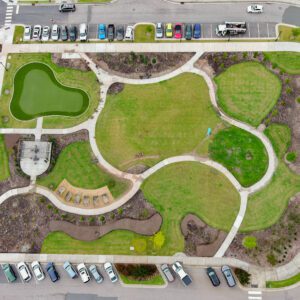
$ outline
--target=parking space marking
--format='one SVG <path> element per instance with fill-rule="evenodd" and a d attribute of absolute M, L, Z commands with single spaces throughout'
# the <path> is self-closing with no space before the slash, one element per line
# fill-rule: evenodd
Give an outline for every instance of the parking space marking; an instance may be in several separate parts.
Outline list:
<path fill-rule="evenodd" d="M 212 25 L 211 23 L 211 39 L 213 35 L 213 30 Z"/>
<path fill-rule="evenodd" d="M 16 8 L 16 14 L 19 14 L 19 5 L 17 5 Z"/>
<path fill-rule="evenodd" d="M 258 35 L 259 38 L 260 36 L 260 30 L 259 23 L 257 23 Z"/>
<path fill-rule="evenodd" d="M 269 39 L 269 23 L 267 23 L 267 33 Z"/>

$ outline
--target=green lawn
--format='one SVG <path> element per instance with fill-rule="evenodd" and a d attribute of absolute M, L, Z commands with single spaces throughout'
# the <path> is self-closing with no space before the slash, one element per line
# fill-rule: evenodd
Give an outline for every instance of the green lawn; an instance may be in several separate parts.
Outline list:
<path fill-rule="evenodd" d="M 24 120 L 30 120 L 42 116 L 54 115 L 77 116 L 83 113 L 87 108 L 89 104 L 89 97 L 84 91 L 61 85 L 56 79 L 52 70 L 47 65 L 39 63 L 31 63 L 20 68 L 16 74 L 14 81 L 14 92 L 11 104 L 11 112 L 17 119 Z"/>
<path fill-rule="evenodd" d="M 266 52 L 268 53 L 264 53 L 265 57 L 275 66 L 279 68 L 284 72 L 295 75 L 300 74 L 300 53 L 296 52 Z"/>
<path fill-rule="evenodd" d="M 283 125 L 273 124 L 268 127 L 267 136 L 269 137 L 276 152 L 279 156 L 279 164 L 269 184 L 264 188 L 249 197 L 247 211 L 240 230 L 243 232 L 249 232 L 257 230 L 261 230 L 269 227 L 276 223 L 282 215 L 288 204 L 290 198 L 300 191 L 300 176 L 292 172 L 281 159 L 290 142 L 290 130 Z"/>
<path fill-rule="evenodd" d="M 9 178 L 10 174 L 7 150 L 4 141 L 4 136 L 2 135 L 0 135 L 0 182 Z"/>
<path fill-rule="evenodd" d="M 291 141 L 291 132 L 290 128 L 286 125 L 273 123 L 265 129 L 264 133 L 270 140 L 272 144 L 277 157 L 281 159 L 287 151 L 290 145 Z"/>
<path fill-rule="evenodd" d="M 278 29 L 279 29 L 279 40 L 282 41 L 296 42 L 300 42 L 300 29 L 299 27 L 297 28 L 292 27 L 283 25 L 280 25 Z"/>
<path fill-rule="evenodd" d="M 12 127 L 16 128 L 25 127 L 34 127 L 36 123 L 36 120 L 26 121 L 21 121 L 14 118 L 11 114 L 9 109 L 10 107 L 10 103 L 13 93 L 13 82 L 16 71 L 22 66 L 27 63 L 36 62 L 46 63 L 54 72 L 57 79 L 61 84 L 84 90 L 88 94 L 90 101 L 89 106 L 84 113 L 77 117 L 55 116 L 44 117 L 43 127 L 48 128 L 65 128 L 74 126 L 81 123 L 89 118 L 98 106 L 99 100 L 99 93 L 100 87 L 95 74 L 91 71 L 86 72 L 73 69 L 60 67 L 52 62 L 51 58 L 51 54 L 41 54 L 37 53 L 25 54 L 10 54 L 7 62 L 11 65 L 5 75 L 3 86 L 3 92 L 0 98 L 0 127 Z M 4 93 L 5 90 L 10 90 L 9 94 Z"/>
<path fill-rule="evenodd" d="M 298 273 L 298 274 L 294 276 L 284 280 L 278 281 L 267 281 L 266 283 L 266 287 L 269 288 L 281 288 L 293 285 L 299 282 L 300 280 L 300 273 Z"/>
<path fill-rule="evenodd" d="M 149 24 L 140 24 L 135 27 L 134 34 L 134 41 L 137 42 L 141 43 L 154 42 L 155 38 L 155 28 L 153 25 Z"/>
<path fill-rule="evenodd" d="M 210 225 L 227 231 L 231 228 L 239 209 L 240 201 L 238 193 L 224 175 L 217 171 L 207 166 L 194 162 L 185 162 L 167 166 L 160 170 L 145 181 L 142 186 L 142 190 L 147 200 L 161 213 L 163 220 L 161 231 L 165 239 L 161 248 L 155 248 L 153 241 L 153 237 L 146 237 L 127 231 L 114 231 L 95 241 L 91 242 L 78 241 L 73 239 L 65 234 L 58 232 L 50 233 L 45 240 L 43 244 L 42 252 L 47 253 L 69 253 L 102 254 L 128 254 L 151 255 L 171 255 L 184 250 L 184 239 L 180 227 L 180 223 L 186 214 L 191 213 L 195 214 Z M 130 246 L 134 246 L 136 251 L 130 251 Z"/>
<path fill-rule="evenodd" d="M 67 179 L 71 184 L 77 187 L 91 189 L 96 189 L 107 185 L 114 197 L 118 197 L 120 195 L 128 188 L 128 184 L 113 177 L 101 169 L 97 164 L 92 162 L 92 153 L 88 142 L 74 142 L 66 147 L 61 153 L 52 171 L 49 175 L 42 177 L 38 179 L 38 184 L 50 187 L 51 184 L 55 189 L 63 179 Z"/>
<path fill-rule="evenodd" d="M 230 171 L 243 186 L 251 186 L 262 178 L 266 171 L 268 166 L 268 156 L 263 144 L 257 137 L 237 127 L 230 127 L 218 132 L 214 137 L 212 142 L 209 146 L 209 152 L 211 159 L 220 163 Z"/>
<path fill-rule="evenodd" d="M 13 43 L 15 44 L 22 43 L 24 32 L 24 27 L 22 26 L 15 26 L 15 29 L 13 39 Z"/>
<path fill-rule="evenodd" d="M 97 123 L 96 132 L 96 137 L 99 148 L 104 158 L 121 170 L 125 170 L 134 165 L 142 163 L 150 166 L 167 157 L 193 151 L 206 137 L 208 127 L 215 129 L 217 125 L 222 123 L 211 105 L 207 86 L 203 78 L 195 74 L 185 73 L 170 80 L 148 85 L 125 85 L 124 90 L 116 95 L 108 95 L 106 103 Z"/>
<path fill-rule="evenodd" d="M 126 276 L 122 274 L 119 274 L 120 277 L 124 284 L 133 284 L 150 285 L 164 285 L 165 283 L 165 282 L 160 274 L 157 275 L 147 280 L 139 281 L 140 280 L 135 280 L 131 279 Z"/>
<path fill-rule="evenodd" d="M 245 62 L 234 65 L 230 67 L 215 78 L 215 81 L 217 85 L 217 93 L 218 103 L 225 113 L 234 118 L 250 124 L 257 127 L 267 115 L 278 100 L 281 92 L 281 83 L 278 77 L 266 69 L 262 64 L 255 62 Z"/>

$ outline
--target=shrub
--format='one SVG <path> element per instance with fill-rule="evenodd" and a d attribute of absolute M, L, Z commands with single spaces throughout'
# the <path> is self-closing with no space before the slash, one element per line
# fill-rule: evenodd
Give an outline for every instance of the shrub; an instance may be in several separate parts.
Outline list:
<path fill-rule="evenodd" d="M 234 272 L 237 277 L 239 281 L 242 285 L 248 285 L 250 282 L 251 275 L 247 272 L 242 269 L 237 268 L 237 269 L 234 270 Z"/>
<path fill-rule="evenodd" d="M 95 221 L 95 217 L 89 217 L 88 221 L 89 223 L 93 223 Z"/>
<path fill-rule="evenodd" d="M 51 210 L 53 209 L 53 206 L 50 204 L 48 204 L 47 207 L 50 211 Z"/>
<path fill-rule="evenodd" d="M 153 57 L 151 61 L 153 65 L 157 63 L 157 59 L 155 57 L 154 58 Z"/>
<path fill-rule="evenodd" d="M 83 222 L 85 220 L 84 216 L 80 216 L 80 220 L 79 218 L 80 222 Z"/>
<path fill-rule="evenodd" d="M 287 87 L 286 92 L 289 96 L 293 91 L 294 90 L 290 87 Z"/>
<path fill-rule="evenodd" d="M 161 249 L 161 248 L 163 245 L 165 241 L 165 237 L 162 231 L 160 231 L 154 235 L 153 240 L 154 248 L 157 250 Z"/>
<path fill-rule="evenodd" d="M 113 220 L 115 219 L 115 214 L 112 212 L 110 215 L 110 219 Z"/>
<path fill-rule="evenodd" d="M 246 51 L 245 53 L 244 51 L 243 56 L 244 59 L 248 57 L 248 53 Z"/>
<path fill-rule="evenodd" d="M 98 218 L 100 222 L 104 223 L 105 221 L 105 216 L 104 215 L 100 215 Z"/>
<path fill-rule="evenodd" d="M 123 213 L 123 208 L 118 208 L 117 213 L 119 214 L 117 215 L 122 215 Z"/>
<path fill-rule="evenodd" d="M 295 162 L 297 158 L 297 153 L 295 152 L 289 152 L 288 154 L 287 152 L 286 159 L 287 161 L 291 162 Z"/>
<path fill-rule="evenodd" d="M 277 261 L 277 260 L 273 253 L 271 253 L 267 255 L 267 260 L 272 266 L 276 265 Z"/>
<path fill-rule="evenodd" d="M 155 265 L 145 264 L 115 264 L 116 268 L 119 272 L 125 276 L 133 278 L 133 279 L 141 281 L 153 276 L 157 273 L 157 268 Z"/>
<path fill-rule="evenodd" d="M 294 37 L 298 37 L 300 34 L 300 28 L 293 28 L 292 31 L 292 33 Z"/>
<path fill-rule="evenodd" d="M 296 100 L 299 104 L 300 102 L 300 98 L 299 96 Z"/>
<path fill-rule="evenodd" d="M 254 58 L 257 58 L 258 54 L 258 52 L 256 50 L 253 55 Z"/>
<path fill-rule="evenodd" d="M 256 247 L 257 247 L 257 241 L 256 237 L 252 236 L 246 236 L 245 238 L 244 236 L 242 243 L 244 247 L 248 249 L 252 249 Z"/>
<path fill-rule="evenodd" d="M 45 203 L 46 201 L 46 199 L 42 197 L 39 199 L 40 204 L 41 203 Z"/>

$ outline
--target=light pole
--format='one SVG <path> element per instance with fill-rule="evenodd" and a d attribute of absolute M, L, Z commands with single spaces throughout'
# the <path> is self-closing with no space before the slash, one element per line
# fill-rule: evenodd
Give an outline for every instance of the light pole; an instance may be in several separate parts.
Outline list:
<path fill-rule="evenodd" d="M 4 68 L 7 72 L 8 70 L 4 64 L 2 64 L 4 63 L 0 61 L 0 63 Z"/>

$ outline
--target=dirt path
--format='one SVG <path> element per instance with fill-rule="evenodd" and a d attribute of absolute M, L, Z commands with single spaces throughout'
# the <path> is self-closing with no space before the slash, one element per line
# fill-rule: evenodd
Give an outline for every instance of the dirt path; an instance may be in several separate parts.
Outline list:
<path fill-rule="evenodd" d="M 159 231 L 162 223 L 162 218 L 160 214 L 156 213 L 155 215 L 146 220 L 134 220 L 129 218 L 118 220 L 113 223 L 100 226 L 77 226 L 68 222 L 64 221 L 51 221 L 49 227 L 51 231 L 62 231 L 74 238 L 79 240 L 86 241 L 90 241 L 95 240 L 114 230 L 118 230 L 119 229 L 132 231 L 139 234 L 146 235 L 152 235 Z"/>

